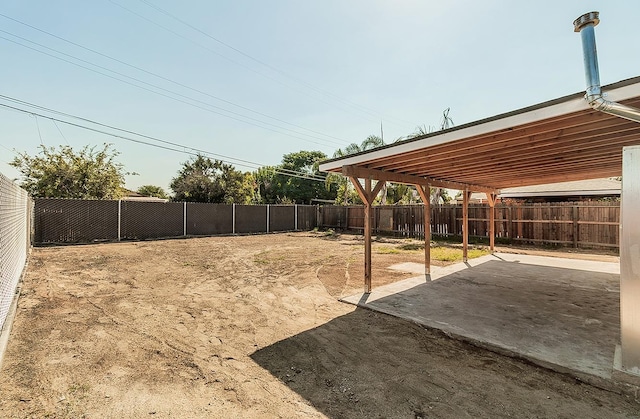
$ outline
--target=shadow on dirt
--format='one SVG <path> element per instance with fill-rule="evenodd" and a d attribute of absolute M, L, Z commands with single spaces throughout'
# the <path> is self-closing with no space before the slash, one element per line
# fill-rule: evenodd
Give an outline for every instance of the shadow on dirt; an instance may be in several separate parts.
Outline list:
<path fill-rule="evenodd" d="M 582 410 L 589 418 L 607 403 L 593 406 L 594 389 L 589 389 L 571 377 L 554 373 L 524 361 L 507 357 L 446 336 L 442 332 L 374 311 L 359 308 L 351 313 L 334 319 L 323 325 L 268 346 L 252 354 L 252 359 L 326 415 L 333 418 L 429 417 L 448 418 L 473 417 L 562 417 L 564 410 L 569 418 Z M 427 315 L 445 322 L 461 321 L 473 325 L 475 330 L 486 329 L 493 334 L 506 334 L 509 339 L 522 338 L 524 346 L 549 345 L 554 350 L 560 350 L 560 337 L 575 332 L 575 340 L 568 340 L 567 345 L 578 344 L 574 351 L 581 352 L 581 343 L 594 350 L 615 338 L 617 327 L 617 293 L 605 291 L 602 287 L 617 280 L 613 274 L 586 274 L 561 268 L 522 266 L 518 263 L 494 261 L 436 281 L 416 286 L 407 291 L 379 299 L 373 303 L 391 312 L 395 310 L 426 310 Z M 499 263 L 504 264 L 505 276 L 497 275 Z M 584 324 L 584 318 L 602 318 L 597 322 Z M 576 276 L 581 280 L 578 288 L 570 284 Z M 475 278 L 464 277 L 471 271 L 477 273 Z"/>
<path fill-rule="evenodd" d="M 456 380 L 450 373 L 440 374 L 449 365 L 452 369 L 464 344 L 448 340 L 420 327 L 389 316 L 364 309 L 358 309 L 351 313 L 335 319 L 321 326 L 301 333 L 253 353 L 251 358 L 326 415 L 333 418 L 431 417 L 427 413 L 438 403 L 450 399 L 458 392 Z M 450 413 L 454 416 L 455 406 Z"/>
<path fill-rule="evenodd" d="M 569 415 L 584 406 L 576 406 L 576 400 L 585 397 L 590 405 L 594 399 L 593 390 L 583 396 L 583 385 L 574 379 L 449 338 L 440 333 L 394 317 L 364 309 L 358 309 L 351 313 L 257 351 L 250 356 L 253 360 L 327 416 L 333 418 L 401 418 L 524 417 L 534 416 L 552 417 L 566 409 Z M 562 409 L 558 410 L 558 403 L 562 404 Z"/>

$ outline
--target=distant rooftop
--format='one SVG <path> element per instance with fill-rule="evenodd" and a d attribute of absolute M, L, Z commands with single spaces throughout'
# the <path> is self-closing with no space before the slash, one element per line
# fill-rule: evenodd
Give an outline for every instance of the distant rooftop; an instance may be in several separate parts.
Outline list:
<path fill-rule="evenodd" d="M 502 189 L 498 197 L 503 198 L 545 197 L 556 196 L 608 196 L 615 195 L 619 196 L 621 192 L 621 181 L 608 178 L 603 179 L 596 179 L 575 181 L 556 183 L 508 188 Z"/>
<path fill-rule="evenodd" d="M 510 199 L 554 198 L 571 197 L 612 197 L 620 196 L 621 192 L 621 181 L 609 178 L 604 178 L 600 179 L 596 179 L 555 183 L 509 188 L 502 189 L 497 198 Z M 485 193 L 475 192 L 471 194 L 470 202 L 487 202 Z M 456 200 L 461 202 L 461 199 Z"/>

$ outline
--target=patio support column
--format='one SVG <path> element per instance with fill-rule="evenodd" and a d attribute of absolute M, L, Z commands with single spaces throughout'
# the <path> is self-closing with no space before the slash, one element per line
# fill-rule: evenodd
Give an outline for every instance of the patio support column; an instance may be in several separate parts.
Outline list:
<path fill-rule="evenodd" d="M 488 193 L 487 191 L 486 195 L 489 206 L 489 228 L 490 250 L 492 254 L 494 252 L 495 238 L 495 205 L 497 197 L 497 194 L 493 193 Z"/>
<path fill-rule="evenodd" d="M 364 217 L 364 240 L 365 244 L 364 253 L 365 260 L 364 273 L 364 293 L 370 293 L 372 288 L 371 281 L 371 234 L 372 236 L 371 227 L 371 203 L 369 199 L 365 200 Z M 371 189 L 371 179 L 365 179 L 365 189 L 369 194 Z"/>
<path fill-rule="evenodd" d="M 622 156 L 622 181 L 620 231 L 620 298 L 621 356 L 621 370 L 640 376 L 640 225 L 637 220 L 637 215 L 640 204 L 640 185 L 636 180 L 640 174 L 640 146 L 623 147 Z"/>
<path fill-rule="evenodd" d="M 431 227 L 430 221 L 431 221 L 430 193 L 430 189 L 429 185 L 424 186 L 420 185 L 415 185 L 416 188 L 423 202 L 424 222 L 424 229 L 425 251 L 425 278 L 430 281 L 430 257 Z"/>
<path fill-rule="evenodd" d="M 365 204 L 364 209 L 364 254 L 365 258 L 364 265 L 364 293 L 370 293 L 372 288 L 371 283 L 371 209 L 373 201 L 382 188 L 385 182 L 378 182 L 372 191 L 371 184 L 371 178 L 365 178 L 365 183 L 364 188 L 357 177 L 349 177 L 360 197 Z"/>
<path fill-rule="evenodd" d="M 468 238 L 469 234 L 468 227 L 468 210 L 469 200 L 471 192 L 467 188 L 463 192 L 463 220 L 462 224 L 463 244 L 463 262 L 466 263 L 468 259 Z"/>

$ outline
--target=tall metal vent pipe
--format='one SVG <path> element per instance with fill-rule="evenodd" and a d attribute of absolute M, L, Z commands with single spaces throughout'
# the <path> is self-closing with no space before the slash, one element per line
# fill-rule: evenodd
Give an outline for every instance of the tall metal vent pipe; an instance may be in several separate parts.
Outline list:
<path fill-rule="evenodd" d="M 576 19 L 574 22 L 574 32 L 580 32 L 582 40 L 585 74 L 586 82 L 587 86 L 585 98 L 592 108 L 606 113 L 614 115 L 640 123 L 640 109 L 635 108 L 607 100 L 602 96 L 599 75 L 596 44 L 595 37 L 595 26 L 599 24 L 599 12 L 594 11 L 585 14 Z"/>

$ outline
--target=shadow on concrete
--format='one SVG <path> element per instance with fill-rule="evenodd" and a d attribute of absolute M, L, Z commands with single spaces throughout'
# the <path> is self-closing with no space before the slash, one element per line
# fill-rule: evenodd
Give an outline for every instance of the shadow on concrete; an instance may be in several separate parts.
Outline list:
<path fill-rule="evenodd" d="M 574 372 L 604 378 L 611 378 L 615 348 L 619 340 L 619 276 L 605 264 L 590 266 L 595 270 L 586 270 L 591 262 L 553 258 L 502 255 L 488 258 L 483 262 L 440 275 L 435 281 L 427 282 L 415 278 L 375 289 L 365 304 L 358 304 L 358 295 L 347 297 L 344 301 L 413 321 L 471 341 L 483 346 L 527 359 L 564 372 Z"/>

